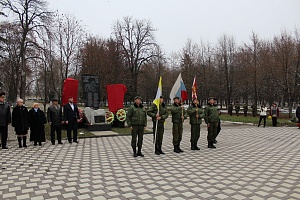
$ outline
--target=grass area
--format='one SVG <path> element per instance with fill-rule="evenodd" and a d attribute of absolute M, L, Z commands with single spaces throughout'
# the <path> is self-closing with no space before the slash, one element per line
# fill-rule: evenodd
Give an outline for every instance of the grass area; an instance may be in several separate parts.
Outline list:
<path fill-rule="evenodd" d="M 78 128 L 78 132 L 78 138 L 93 137 L 95 135 L 93 134 L 87 130 L 83 128 Z M 45 131 L 46 139 L 49 140 L 50 140 L 50 125 L 47 123 L 45 126 Z M 67 137 L 67 130 L 63 129 L 62 130 L 62 139 L 68 138 Z M 81 132 L 85 134 L 80 134 L 79 133 L 81 133 Z"/>
<path fill-rule="evenodd" d="M 123 135 L 131 134 L 131 129 L 130 131 L 129 127 L 119 128 L 121 127 L 112 127 L 112 131 L 117 133 Z"/>
<path fill-rule="evenodd" d="M 241 122 L 245 123 L 249 123 L 258 124 L 259 120 L 259 116 L 255 117 L 252 117 L 252 115 L 247 115 L 249 116 L 245 117 L 242 115 L 238 116 L 234 115 L 231 116 L 226 114 L 221 114 L 223 115 L 220 115 L 221 120 L 228 121 Z M 278 118 L 277 123 L 278 121 L 278 125 L 276 126 L 296 126 L 297 124 L 293 122 L 290 122 L 290 119 L 284 118 Z M 272 119 L 267 118 L 266 122 L 266 126 L 272 126 Z"/>
<path fill-rule="evenodd" d="M 114 127 L 112 127 L 112 131 L 117 133 L 121 135 L 130 135 L 131 133 L 131 131 L 129 127 L 125 126 L 124 128 Z M 151 131 L 146 130 L 143 132 L 148 133 Z"/>
<path fill-rule="evenodd" d="M 112 127 L 112 131 L 117 133 L 121 135 L 130 135 L 131 133 L 131 129 L 130 131 L 129 127 L 125 126 L 124 128 L 116 127 Z M 78 128 L 78 132 L 78 138 L 92 137 L 95 136 L 94 134 L 83 128 Z M 50 125 L 48 123 L 45 125 L 45 129 L 46 139 L 48 140 L 52 139 L 50 137 Z M 67 137 L 67 131 L 64 129 L 62 129 L 62 139 L 68 138 Z M 145 133 L 149 133 L 151 131 L 145 130 Z M 85 134 L 79 134 L 79 133 L 83 133 Z"/>

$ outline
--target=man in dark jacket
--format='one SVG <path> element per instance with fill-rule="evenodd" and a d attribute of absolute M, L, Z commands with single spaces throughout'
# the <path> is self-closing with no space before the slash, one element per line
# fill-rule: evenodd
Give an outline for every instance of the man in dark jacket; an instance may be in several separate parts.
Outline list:
<path fill-rule="evenodd" d="M 8 126 L 11 122 L 11 117 L 10 106 L 5 101 L 5 94 L 6 93 L 2 92 L 0 94 L 0 129 L 1 137 L 2 149 L 8 149 L 7 145 L 8 131 Z"/>
<path fill-rule="evenodd" d="M 15 129 L 17 135 L 19 146 L 19 148 L 22 148 L 22 138 L 23 140 L 23 147 L 27 147 L 26 143 L 28 130 L 29 129 L 28 112 L 27 108 L 23 105 L 23 101 L 22 99 L 18 99 L 17 102 L 17 106 L 15 107 L 14 108 L 12 112 L 12 125 Z"/>
<path fill-rule="evenodd" d="M 214 98 L 212 97 L 211 96 L 208 100 L 208 104 L 206 108 L 205 107 L 204 116 L 205 122 L 207 125 L 208 134 L 207 137 L 208 144 L 208 148 L 216 148 L 213 144 L 216 137 L 217 133 L 219 118 L 218 108 L 215 106 L 214 105 Z"/>
<path fill-rule="evenodd" d="M 187 118 L 185 110 L 183 105 L 180 104 L 180 98 L 178 97 L 174 97 L 174 103 L 171 109 L 172 119 L 173 126 L 172 129 L 173 139 L 174 151 L 175 153 L 179 153 L 184 152 L 180 147 L 180 143 L 182 139 L 183 129 L 183 120 Z"/>
<path fill-rule="evenodd" d="M 68 99 L 68 103 L 64 105 L 64 111 L 63 109 L 64 115 L 64 119 L 65 123 L 67 126 L 67 135 L 69 143 L 71 144 L 72 142 L 71 132 L 73 131 L 73 142 L 78 143 L 77 136 L 77 124 L 80 120 L 79 112 L 78 109 L 77 105 L 73 103 L 74 99 L 70 96 Z"/>
<path fill-rule="evenodd" d="M 58 144 L 63 144 L 61 140 L 61 124 L 63 123 L 62 114 L 62 109 L 58 104 L 58 100 L 57 98 L 53 98 L 52 100 L 52 104 L 48 109 L 47 114 L 47 118 L 49 123 L 51 127 L 51 132 L 50 137 L 51 135 L 51 141 L 52 145 L 55 145 L 55 131 L 57 135 Z"/>
<path fill-rule="evenodd" d="M 197 145 L 197 143 L 200 137 L 200 124 L 201 126 L 203 116 L 203 112 L 199 103 L 198 99 L 193 99 L 193 101 L 192 105 L 188 108 L 187 112 L 189 116 L 190 120 L 191 128 L 191 140 L 190 138 L 191 146 L 191 150 L 200 150 L 200 149 Z"/>
<path fill-rule="evenodd" d="M 146 128 L 147 124 L 147 117 L 146 112 L 141 102 L 141 97 L 137 96 L 134 99 L 134 105 L 129 108 L 127 114 L 127 122 L 129 129 L 130 127 L 132 137 L 131 144 L 133 151 L 133 156 L 135 157 L 139 156 L 144 157 L 144 156 L 141 151 L 143 142 L 144 129 Z M 138 153 L 136 153 L 136 144 L 138 147 Z M 138 142 L 137 140 L 138 137 Z"/>
<path fill-rule="evenodd" d="M 164 131 L 164 125 L 165 119 L 169 118 L 168 117 L 168 114 L 167 109 L 164 103 L 164 99 L 161 95 L 160 99 L 159 110 L 156 104 L 153 104 L 150 108 L 147 113 L 147 115 L 151 117 L 153 122 L 153 133 L 155 141 L 155 153 L 156 155 L 165 154 L 162 150 L 162 143 Z M 156 125 L 157 127 L 157 132 L 156 129 Z M 156 136 L 155 134 L 156 132 Z"/>

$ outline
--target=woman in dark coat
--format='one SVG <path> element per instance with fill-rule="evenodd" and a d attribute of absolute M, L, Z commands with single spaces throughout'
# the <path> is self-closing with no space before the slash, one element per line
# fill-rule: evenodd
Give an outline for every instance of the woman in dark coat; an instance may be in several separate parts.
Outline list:
<path fill-rule="evenodd" d="M 30 141 L 34 141 L 34 145 L 36 146 L 38 142 L 39 144 L 39 146 L 41 146 L 43 141 L 44 142 L 46 141 L 45 136 L 44 124 L 46 124 L 46 118 L 43 111 L 39 108 L 39 104 L 34 102 L 33 107 L 29 112 L 29 117 L 30 131 L 31 129 L 30 136 Z"/>
<path fill-rule="evenodd" d="M 23 105 L 23 101 L 22 99 L 18 99 L 17 102 L 17 106 L 15 107 L 14 108 L 12 112 L 12 125 L 15 129 L 17 135 L 19 146 L 19 148 L 22 148 L 22 138 L 23 140 L 23 147 L 27 147 L 26 143 L 27 137 L 27 133 L 29 128 L 28 117 L 28 112 L 27 108 Z"/>

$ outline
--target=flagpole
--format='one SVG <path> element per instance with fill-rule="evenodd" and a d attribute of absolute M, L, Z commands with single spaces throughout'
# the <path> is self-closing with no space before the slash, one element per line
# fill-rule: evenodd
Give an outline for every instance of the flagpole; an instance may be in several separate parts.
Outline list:
<path fill-rule="evenodd" d="M 156 124 L 154 136 L 154 142 L 153 140 L 154 145 L 154 149 L 153 154 L 155 154 L 155 150 L 156 138 L 157 131 L 158 123 L 158 119 L 156 119 Z"/>

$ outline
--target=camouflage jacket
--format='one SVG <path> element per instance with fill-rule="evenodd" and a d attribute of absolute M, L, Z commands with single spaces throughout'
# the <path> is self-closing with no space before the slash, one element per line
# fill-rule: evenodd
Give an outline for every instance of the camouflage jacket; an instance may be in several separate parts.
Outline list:
<path fill-rule="evenodd" d="M 158 123 L 163 123 L 166 121 L 164 120 L 168 118 L 168 115 L 167 108 L 166 108 L 164 103 L 163 102 L 160 106 L 159 104 L 159 115 L 161 118 L 162 119 L 158 120 Z M 147 112 L 147 115 L 151 117 L 152 119 L 152 121 L 156 121 L 156 115 L 158 111 L 157 107 L 154 103 Z"/>
<path fill-rule="evenodd" d="M 127 123 L 129 127 L 133 126 L 134 125 L 142 125 L 146 127 L 147 125 L 147 117 L 146 112 L 142 104 L 139 105 L 135 104 L 129 108 L 127 112 Z"/>
<path fill-rule="evenodd" d="M 192 125 L 196 124 L 200 124 L 202 123 L 202 119 L 204 116 L 203 110 L 202 110 L 199 105 L 197 108 L 195 104 L 193 104 L 188 108 L 187 113 L 189 116 L 190 120 L 190 124 Z M 198 114 L 198 120 L 196 116 L 196 115 Z M 196 110 L 198 107 L 198 111 Z"/>
<path fill-rule="evenodd" d="M 207 106 L 204 111 L 204 117 L 205 123 L 218 123 L 219 121 L 219 112 L 217 107 L 213 105 L 209 105 L 211 104 L 207 105 Z"/>
<path fill-rule="evenodd" d="M 186 112 L 184 108 L 181 108 L 181 104 L 176 104 L 174 103 L 171 109 L 172 119 L 172 123 L 183 123 L 184 120 L 182 120 L 182 116 L 183 114 L 185 120 L 187 117 Z"/>

